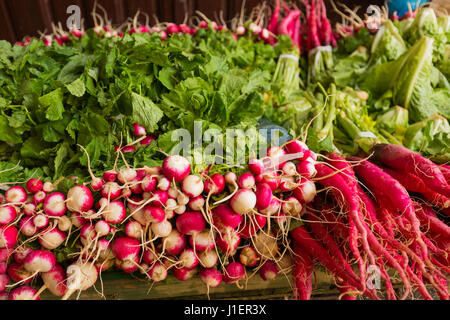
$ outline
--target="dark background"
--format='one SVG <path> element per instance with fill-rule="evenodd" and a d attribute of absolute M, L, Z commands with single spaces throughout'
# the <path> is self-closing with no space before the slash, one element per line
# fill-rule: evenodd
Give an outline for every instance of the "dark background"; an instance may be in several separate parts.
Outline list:
<path fill-rule="evenodd" d="M 11 41 L 20 41 L 26 36 L 39 36 L 38 31 L 49 33 L 53 32 L 51 23 L 61 21 L 64 27 L 69 16 L 66 12 L 67 6 L 76 5 L 80 6 L 85 28 L 93 27 L 91 13 L 95 0 L 0 0 L 0 39 Z M 215 13 L 218 17 L 220 11 L 223 11 L 223 16 L 227 22 L 240 12 L 242 0 L 123 0 L 97 0 L 107 10 L 109 19 L 112 19 L 113 25 L 119 25 L 125 21 L 127 17 L 134 16 L 138 9 L 148 14 L 151 18 L 151 24 L 154 23 L 153 14 L 161 21 L 182 23 L 187 12 L 191 16 L 196 10 L 200 10 L 210 19 L 215 20 Z M 345 4 L 352 8 L 358 5 L 362 7 L 357 13 L 363 14 L 369 4 L 383 5 L 384 1 L 377 0 L 365 1 L 335 0 Z M 339 17 L 332 9 L 329 0 L 325 0 L 332 22 L 340 21 Z M 262 2 L 257 0 L 246 0 L 246 13 L 248 14 L 252 8 Z M 273 0 L 267 0 L 266 3 L 273 3 Z"/>

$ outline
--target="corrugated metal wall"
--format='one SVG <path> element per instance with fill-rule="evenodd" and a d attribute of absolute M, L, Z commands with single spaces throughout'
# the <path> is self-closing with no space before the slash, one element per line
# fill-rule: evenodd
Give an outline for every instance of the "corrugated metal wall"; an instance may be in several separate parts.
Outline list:
<path fill-rule="evenodd" d="M 39 32 L 52 32 L 52 22 L 62 22 L 64 27 L 69 14 L 65 13 L 69 5 L 79 5 L 85 27 L 93 27 L 91 13 L 95 0 L 0 0 L 0 39 L 5 39 L 9 41 L 17 41 L 26 36 L 39 36 Z M 153 16 L 156 15 L 160 21 L 167 21 L 179 23 L 183 22 L 186 14 L 191 16 L 197 9 L 212 19 L 222 11 L 225 20 L 229 21 L 239 12 L 242 5 L 242 0 L 144 0 L 97 0 L 98 4 L 105 8 L 114 26 L 123 23 L 127 17 L 134 16 L 138 9 L 151 17 L 151 25 L 154 21 Z M 360 4 L 364 11 L 370 1 L 345 1 L 339 1 L 345 3 L 351 7 Z M 246 13 L 263 1 L 256 0 L 246 0 Z M 371 4 L 381 4 L 385 1 L 371 0 Z M 337 20 L 337 14 L 331 14 L 333 20 Z M 266 3 L 272 3 L 272 0 L 267 0 Z"/>

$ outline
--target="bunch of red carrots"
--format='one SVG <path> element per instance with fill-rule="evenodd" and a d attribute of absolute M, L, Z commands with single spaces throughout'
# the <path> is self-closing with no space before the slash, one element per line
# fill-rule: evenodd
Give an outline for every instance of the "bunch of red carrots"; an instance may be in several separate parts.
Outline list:
<path fill-rule="evenodd" d="M 327 268 L 333 275 L 343 299 L 354 299 L 363 295 L 373 299 L 409 299 L 417 291 L 425 299 L 433 299 L 434 293 L 444 300 L 449 299 L 447 280 L 450 262 L 450 227 L 444 222 L 450 215 L 450 171 L 448 166 L 436 164 L 418 154 L 398 145 L 378 144 L 373 147 L 373 154 L 366 158 L 351 157 L 346 159 L 334 152 L 326 156 L 326 162 L 316 164 L 315 182 L 325 188 L 317 195 L 313 204 L 304 216 L 305 224 L 291 231 L 296 255 L 296 268 L 293 275 L 298 299 L 310 299 L 312 290 L 311 277 L 315 260 Z M 373 283 L 375 275 L 383 285 L 384 290 Z M 396 291 L 397 284 L 402 288 L 401 292 Z"/>
<path fill-rule="evenodd" d="M 288 5 L 280 0 L 276 0 L 273 12 L 268 24 L 267 28 L 271 33 L 279 35 L 284 34 L 290 37 L 294 45 L 298 47 L 301 52 L 305 51 L 308 52 L 316 47 L 333 45 L 331 46 L 336 46 L 337 42 L 332 30 L 331 25 L 326 13 L 326 7 L 323 0 L 313 0 L 309 1 L 303 0 L 303 4 L 305 8 L 304 13 L 296 4 Z"/>

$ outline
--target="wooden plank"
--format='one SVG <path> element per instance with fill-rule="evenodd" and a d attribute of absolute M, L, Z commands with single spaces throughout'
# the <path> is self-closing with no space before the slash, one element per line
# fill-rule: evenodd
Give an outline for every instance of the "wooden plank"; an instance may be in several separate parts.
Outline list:
<path fill-rule="evenodd" d="M 51 28 L 46 27 L 43 18 L 41 9 L 38 1 L 18 0 L 4 0 L 8 9 L 10 13 L 11 22 L 13 22 L 13 26 L 15 33 L 16 39 L 19 40 L 26 36 L 32 36 L 39 37 L 39 31 L 43 32 L 45 31 L 48 33 L 52 32 Z"/>
<path fill-rule="evenodd" d="M 118 26 L 125 22 L 126 17 L 126 13 L 125 7 L 124 0 L 84 0 L 83 4 L 87 13 L 87 17 L 86 21 L 88 26 L 94 26 L 93 21 L 91 13 L 94 6 L 95 2 L 99 5 L 104 8 L 107 14 L 107 19 L 110 20 L 113 26 Z M 104 19 L 105 13 L 97 6 L 97 13 Z"/>
<path fill-rule="evenodd" d="M 67 30 L 67 26 L 66 23 L 69 16 L 67 13 L 67 8 L 72 5 L 76 5 L 76 6 L 80 7 L 82 25 L 86 20 L 86 15 L 84 9 L 82 0 L 51 0 L 48 6 L 52 9 L 53 20 L 55 24 L 61 23 L 64 30 Z"/>
<path fill-rule="evenodd" d="M 49 0 L 38 0 L 38 6 L 39 6 L 42 17 L 43 22 L 45 29 L 54 31 L 53 30 L 52 25 L 53 20 L 54 21 L 51 8 L 50 5 Z"/>
<path fill-rule="evenodd" d="M 187 24 L 189 17 L 193 16 L 194 10 L 194 0 L 175 0 L 173 1 L 174 7 L 174 14 L 175 22 L 179 24 L 185 22 L 185 20 Z M 213 1 L 211 2 L 215 2 L 217 1 Z"/>
<path fill-rule="evenodd" d="M 206 291 L 206 287 L 198 277 L 185 281 L 179 281 L 171 276 L 165 281 L 153 285 L 148 293 L 151 285 L 145 278 L 137 279 L 129 275 L 118 273 L 107 273 L 103 275 L 103 291 L 106 299 L 111 300 L 115 300 L 130 299 L 134 300 L 151 299 L 207 299 Z M 223 284 L 216 288 L 210 288 L 209 298 L 213 299 L 242 299 L 246 298 L 251 299 L 260 299 L 267 296 L 278 297 L 284 296 L 288 297 L 292 295 L 291 278 L 291 274 L 285 276 L 280 275 L 273 281 L 264 281 L 257 275 L 248 280 L 245 289 L 240 289 L 234 284 Z M 336 294 L 336 290 L 330 290 L 331 276 L 320 270 L 316 270 L 316 276 L 317 290 L 313 291 L 321 294 L 325 293 Z M 101 286 L 98 280 L 96 288 L 92 288 L 80 294 L 80 300 L 89 300 L 102 299 L 96 290 L 101 291 Z M 58 298 L 45 291 L 41 296 L 41 300 L 53 300 Z M 76 299 L 75 293 L 70 299 Z M 242 281 L 241 285 L 246 285 Z"/>
<path fill-rule="evenodd" d="M 11 21 L 10 13 L 7 6 L 6 5 L 5 1 L 0 1 L 0 19 L 4 22 L 3 24 L 4 28 L 0 28 L 0 39 L 10 41 L 12 42 L 17 40 Z"/>
<path fill-rule="evenodd" d="M 223 0 L 210 1 L 206 0 L 196 0 L 195 3 L 195 10 L 199 10 L 200 11 L 208 17 L 208 18 L 217 22 L 220 24 L 219 18 L 221 10 L 223 13 L 223 18 L 227 17 L 227 1 Z"/>
<path fill-rule="evenodd" d="M 147 14 L 149 17 L 149 24 L 153 26 L 156 22 L 154 16 L 158 14 L 158 1 L 154 0 L 136 0 L 132 1 L 128 1 L 126 7 L 125 5 L 126 13 L 127 17 L 134 17 L 138 10 L 143 13 Z M 145 18 L 143 14 L 139 18 L 140 23 L 145 23 Z"/>

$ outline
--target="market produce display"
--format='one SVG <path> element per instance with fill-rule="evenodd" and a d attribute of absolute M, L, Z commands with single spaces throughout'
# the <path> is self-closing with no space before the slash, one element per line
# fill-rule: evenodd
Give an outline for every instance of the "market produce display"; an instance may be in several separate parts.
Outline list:
<path fill-rule="evenodd" d="M 62 299 L 76 298 L 100 281 L 103 274 L 113 270 L 133 274 L 149 281 L 149 286 L 172 277 L 185 282 L 197 275 L 205 285 L 206 295 L 212 287 L 234 284 L 245 290 L 246 280 L 257 275 L 266 282 L 285 275 L 292 279 L 292 298 L 306 300 L 312 298 L 314 269 L 321 268 L 332 275 L 342 299 L 449 299 L 448 280 L 450 265 L 450 124 L 450 87 L 449 82 L 450 20 L 447 14 L 424 5 L 400 18 L 382 11 L 377 25 L 346 7 L 333 3 L 334 8 L 342 17 L 342 23 L 332 27 L 323 0 L 288 2 L 277 0 L 272 5 L 261 4 L 246 16 L 243 10 L 230 24 L 211 20 L 200 12 L 189 24 L 159 23 L 155 26 L 139 23 L 140 14 L 117 28 L 93 9 L 95 28 L 83 30 L 55 28 L 54 34 L 13 44 L 0 40 L 0 283 L 0 299 L 38 299 L 45 290 Z M 374 271 L 382 286 L 372 284 Z"/>

